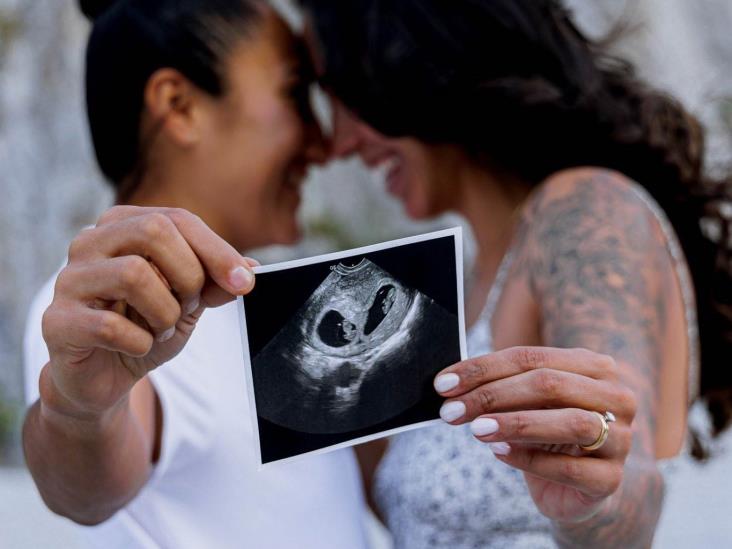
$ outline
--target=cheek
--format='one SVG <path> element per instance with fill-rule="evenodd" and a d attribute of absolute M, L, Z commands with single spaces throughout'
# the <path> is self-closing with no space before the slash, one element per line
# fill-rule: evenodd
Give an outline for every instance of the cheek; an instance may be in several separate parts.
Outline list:
<path fill-rule="evenodd" d="M 295 109 L 285 100 L 263 92 L 262 97 L 250 96 L 245 110 L 237 115 L 237 122 L 228 133 L 228 143 L 223 144 L 231 150 L 233 144 L 233 160 L 239 164 L 240 168 L 251 174 L 259 174 L 259 177 L 273 177 L 272 173 L 290 163 L 297 157 L 302 143 L 303 133 L 302 123 Z"/>
<path fill-rule="evenodd" d="M 245 126 L 240 130 L 238 139 L 233 142 L 238 143 L 233 160 L 236 166 L 234 168 L 239 174 L 238 181 L 248 187 L 250 194 L 258 195 L 258 201 L 271 200 L 286 180 L 290 168 L 300 154 L 303 132 L 299 118 L 287 109 L 263 106 L 254 117 L 249 117 Z"/>
<path fill-rule="evenodd" d="M 296 216 L 300 201 L 299 189 L 288 181 L 300 168 L 303 143 L 303 128 L 300 118 L 293 109 L 280 106 L 264 112 L 259 125 L 261 134 L 258 138 L 257 155 L 246 155 L 259 165 L 257 197 L 254 201 L 259 205 L 256 216 L 259 220 L 261 230 L 274 243 L 293 244 L 300 236 Z"/>
<path fill-rule="evenodd" d="M 303 127 L 301 119 L 295 109 L 288 105 L 276 102 L 267 109 L 262 112 L 257 124 L 259 132 L 258 138 L 268 149 L 270 157 L 279 157 L 286 161 L 292 161 L 301 150 L 303 135 Z"/>

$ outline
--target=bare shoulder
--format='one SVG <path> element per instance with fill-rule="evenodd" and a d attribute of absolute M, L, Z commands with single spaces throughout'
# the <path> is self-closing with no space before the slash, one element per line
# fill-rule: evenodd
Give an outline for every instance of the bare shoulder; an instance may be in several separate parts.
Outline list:
<path fill-rule="evenodd" d="M 665 268 L 664 258 L 667 254 L 666 246 L 648 202 L 639 190 L 639 185 L 618 172 L 594 168 L 579 168 L 556 173 L 538 186 L 529 197 L 522 213 L 522 223 L 517 242 L 517 251 L 526 274 L 532 275 L 532 290 L 541 291 L 546 283 L 553 283 L 551 290 L 556 293 L 558 282 L 572 280 L 591 286 L 593 291 L 604 285 L 608 291 L 622 282 L 626 285 L 644 278 L 647 283 L 654 278 L 653 270 Z"/>
<path fill-rule="evenodd" d="M 638 184 L 623 174 L 614 170 L 598 167 L 577 167 L 562 170 L 554 173 L 545 179 L 546 180 L 538 187 L 547 193 L 567 191 L 574 189 L 579 185 L 588 182 L 602 183 L 618 191 L 629 191 Z"/>
<path fill-rule="evenodd" d="M 565 214 L 573 213 L 572 218 L 585 217 L 589 220 L 599 215 L 607 223 L 617 226 L 626 226 L 627 218 L 634 218 L 637 222 L 644 221 L 648 224 L 652 217 L 648 204 L 641 193 L 639 184 L 617 171 L 599 168 L 574 168 L 555 173 L 539 185 L 531 194 L 524 211 L 524 217 L 531 222 L 553 222 L 560 221 L 554 216 L 561 211 Z M 635 222 L 634 229 L 639 228 Z"/>

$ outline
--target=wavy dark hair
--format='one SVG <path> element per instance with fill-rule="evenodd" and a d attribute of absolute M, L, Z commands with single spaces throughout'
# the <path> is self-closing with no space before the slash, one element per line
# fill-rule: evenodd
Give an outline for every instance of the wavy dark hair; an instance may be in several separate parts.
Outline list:
<path fill-rule="evenodd" d="M 86 91 L 87 111 L 95 154 L 101 170 L 115 188 L 119 199 L 123 200 L 135 186 L 145 168 L 146 146 L 153 136 L 141 136 L 141 116 L 143 111 L 145 86 L 154 72 L 164 67 L 175 68 L 198 87 L 217 98 L 225 92 L 224 64 L 230 52 L 261 17 L 261 0 L 79 0 L 80 9 L 93 23 L 86 54 Z"/>
<path fill-rule="evenodd" d="M 701 345 L 701 394 L 711 412 L 715 434 L 721 432 L 732 420 L 732 256 L 730 252 L 730 218 L 723 215 L 732 196 L 731 183 L 710 181 L 703 174 L 704 134 L 700 124 L 676 100 L 645 85 L 634 74 L 631 65 L 609 55 L 580 32 L 557 0 L 302 0 L 320 45 L 324 68 L 322 84 L 377 130 L 389 136 L 412 136 L 426 142 L 458 144 L 475 157 L 536 184 L 558 170 L 576 166 L 593 165 L 616 169 L 642 184 L 665 210 L 677 233 L 689 263 L 696 289 Z M 702 219 L 711 230 L 704 236 Z"/>

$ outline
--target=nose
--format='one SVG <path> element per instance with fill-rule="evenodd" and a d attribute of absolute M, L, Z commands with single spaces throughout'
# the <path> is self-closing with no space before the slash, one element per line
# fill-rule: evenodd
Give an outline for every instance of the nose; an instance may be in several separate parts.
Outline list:
<path fill-rule="evenodd" d="M 330 153 L 331 158 L 343 158 L 357 153 L 362 143 L 362 136 L 360 130 L 360 122 L 338 99 L 332 99 L 333 134 L 332 135 Z"/>

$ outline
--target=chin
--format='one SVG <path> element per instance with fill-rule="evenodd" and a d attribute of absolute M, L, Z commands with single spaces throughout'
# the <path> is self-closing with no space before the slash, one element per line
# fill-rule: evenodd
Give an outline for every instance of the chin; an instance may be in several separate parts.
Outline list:
<path fill-rule="evenodd" d="M 437 214 L 423 202 L 409 200 L 402 202 L 404 211 L 409 218 L 416 221 L 426 220 L 435 217 Z"/>

